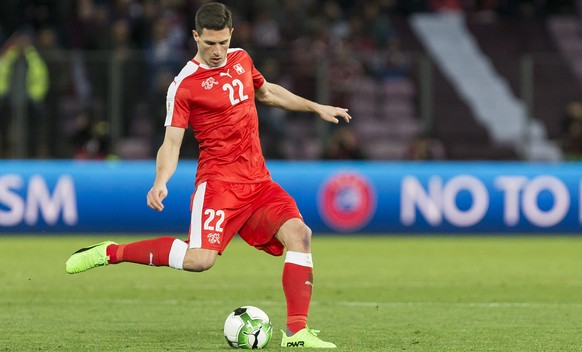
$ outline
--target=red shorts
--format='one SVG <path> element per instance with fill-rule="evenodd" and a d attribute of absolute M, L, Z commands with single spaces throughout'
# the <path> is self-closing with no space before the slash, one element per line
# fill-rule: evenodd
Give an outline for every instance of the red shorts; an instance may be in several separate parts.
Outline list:
<path fill-rule="evenodd" d="M 279 256 L 283 254 L 285 248 L 280 241 L 273 236 L 287 220 L 294 218 L 302 219 L 294 199 L 274 181 L 267 181 L 259 183 L 233 183 L 211 180 L 199 184 L 192 196 L 191 203 L 191 222 L 189 234 L 189 247 L 217 250 L 221 254 L 236 233 L 249 244 L 272 255 Z"/>

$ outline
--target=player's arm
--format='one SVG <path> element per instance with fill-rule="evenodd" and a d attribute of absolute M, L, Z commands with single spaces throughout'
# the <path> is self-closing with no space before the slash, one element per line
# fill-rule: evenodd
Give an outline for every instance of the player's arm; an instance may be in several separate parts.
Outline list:
<path fill-rule="evenodd" d="M 166 197 L 168 193 L 166 184 L 175 172 L 178 163 L 180 150 L 185 130 L 181 128 L 171 126 L 167 126 L 166 128 L 164 140 L 158 151 L 156 159 L 156 174 L 154 183 L 147 195 L 147 205 L 154 210 L 162 211 L 164 207 L 162 202 Z"/>
<path fill-rule="evenodd" d="M 291 111 L 310 112 L 318 114 L 320 118 L 326 121 L 337 124 L 339 122 L 338 118 L 342 118 L 348 124 L 352 117 L 347 113 L 348 109 L 325 105 L 317 103 L 296 95 L 283 87 L 279 85 L 265 81 L 263 85 L 255 91 L 256 99 L 263 104 Z"/>

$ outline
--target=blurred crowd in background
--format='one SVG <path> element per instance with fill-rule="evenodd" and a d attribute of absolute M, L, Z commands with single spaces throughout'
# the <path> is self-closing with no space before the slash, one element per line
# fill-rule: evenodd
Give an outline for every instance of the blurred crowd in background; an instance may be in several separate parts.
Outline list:
<path fill-rule="evenodd" d="M 0 158 L 76 158 L 80 159 L 127 158 L 152 158 L 161 142 L 165 112 L 165 94 L 170 82 L 196 50 L 191 34 L 195 10 L 206 1 L 186 0 L 1 0 L 0 6 Z M 230 47 L 241 47 L 250 52 L 258 69 L 271 81 L 278 83 L 307 98 L 321 100 L 322 92 L 315 79 L 320 61 L 333 57 L 335 64 L 329 67 L 323 96 L 328 103 L 351 108 L 346 92 L 356 77 L 368 76 L 378 81 L 411 76 L 411 62 L 400 45 L 398 32 L 390 23 L 393 16 L 407 16 L 414 12 L 455 10 L 475 13 L 485 19 L 497 16 L 521 16 L 525 12 L 540 18 L 553 13 L 576 13 L 576 1 L 504 0 L 368 0 L 356 1 L 282 0 L 278 1 L 262 0 L 236 1 L 223 1 L 233 10 L 235 30 Z M 294 159 L 303 157 L 295 151 L 304 140 L 293 139 L 289 134 L 316 133 L 321 126 L 313 122 L 305 123 L 306 129 L 291 128 L 288 122 L 292 119 L 306 121 L 306 116 L 292 116 L 287 112 L 260 107 L 261 129 L 266 157 L 276 159 Z M 350 127 L 328 127 L 325 140 L 318 139 L 308 158 L 333 159 L 365 159 L 370 157 L 361 146 L 361 138 Z M 446 152 L 440 142 L 422 127 L 416 129 L 400 159 L 446 159 Z M 565 142 L 572 151 L 582 154 L 582 104 L 574 101 L 566 113 L 577 116 L 572 123 L 565 118 L 564 131 L 575 130 L 579 137 Z M 26 136 L 20 155 L 15 148 L 17 136 Z M 182 155 L 196 158 L 196 151 L 189 147 Z M 116 110 L 121 118 L 112 126 L 111 114 Z M 113 58 L 117 64 L 117 71 L 107 66 Z M 19 90 L 27 92 L 24 98 L 14 93 Z M 112 80 L 119 91 L 111 92 Z M 16 118 L 27 118 L 19 125 Z"/>

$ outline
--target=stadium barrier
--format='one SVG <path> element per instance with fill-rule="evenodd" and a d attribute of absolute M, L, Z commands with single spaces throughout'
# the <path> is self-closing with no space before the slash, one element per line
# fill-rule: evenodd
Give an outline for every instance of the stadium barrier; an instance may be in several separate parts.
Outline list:
<path fill-rule="evenodd" d="M 399 233 L 456 233 L 460 234 L 485 233 L 579 233 L 582 222 L 582 163 L 460 162 L 295 162 L 269 161 L 268 165 L 274 180 L 281 184 L 295 199 L 308 225 L 317 233 Z M 96 232 L 186 234 L 189 227 L 189 208 L 196 166 L 196 161 L 182 160 L 168 185 L 169 193 L 163 212 L 155 212 L 146 206 L 146 195 L 154 179 L 155 162 L 148 161 L 0 161 L 0 234 L 27 233 L 92 233 Z"/>

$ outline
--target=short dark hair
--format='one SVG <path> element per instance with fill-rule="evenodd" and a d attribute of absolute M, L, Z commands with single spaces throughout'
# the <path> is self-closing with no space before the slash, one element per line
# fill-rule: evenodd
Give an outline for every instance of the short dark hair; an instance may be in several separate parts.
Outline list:
<path fill-rule="evenodd" d="M 195 18 L 195 30 L 200 34 L 202 34 L 203 29 L 220 30 L 227 28 L 232 29 L 232 16 L 230 11 L 224 4 L 213 2 L 204 5 L 197 10 Z"/>

